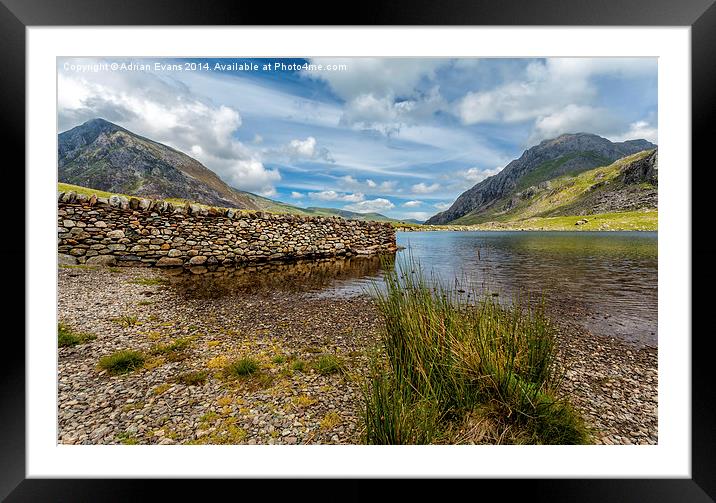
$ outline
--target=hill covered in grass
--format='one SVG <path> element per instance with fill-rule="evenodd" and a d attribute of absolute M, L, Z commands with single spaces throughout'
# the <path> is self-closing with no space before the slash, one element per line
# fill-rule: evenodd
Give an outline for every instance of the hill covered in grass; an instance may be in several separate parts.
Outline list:
<path fill-rule="evenodd" d="M 518 227 L 538 225 L 553 228 L 584 226 L 584 229 L 611 227 L 622 229 L 643 228 L 656 230 L 658 194 L 658 156 L 656 150 L 647 150 L 620 159 L 610 164 L 573 175 L 568 174 L 531 186 L 500 199 L 487 210 L 468 214 L 451 222 L 455 224 L 469 225 L 493 223 Z"/>
<path fill-rule="evenodd" d="M 483 180 L 459 196 L 450 208 L 430 218 L 426 223 L 438 225 L 453 223 L 484 222 L 489 221 L 496 215 L 511 209 L 509 205 L 518 197 L 523 197 L 548 186 L 553 180 L 567 176 L 574 177 L 586 171 L 602 166 L 606 166 L 624 157 L 646 150 L 655 149 L 655 145 L 645 140 L 633 140 L 622 142 L 614 142 L 593 134 L 583 133 L 563 135 L 543 142 L 526 150 L 519 158 L 512 161 L 499 173 Z"/>

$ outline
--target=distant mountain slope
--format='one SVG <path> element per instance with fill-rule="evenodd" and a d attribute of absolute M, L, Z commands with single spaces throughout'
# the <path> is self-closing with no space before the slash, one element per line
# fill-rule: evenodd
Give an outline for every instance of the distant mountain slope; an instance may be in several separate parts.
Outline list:
<path fill-rule="evenodd" d="M 574 175 L 563 175 L 502 198 L 486 210 L 468 214 L 455 220 L 454 224 L 479 224 L 487 222 L 517 222 L 535 218 L 539 218 L 578 215 L 585 216 L 596 214 L 641 211 L 651 211 L 657 208 L 658 198 L 658 155 L 655 149 L 640 152 L 620 159 L 610 165 L 593 169 Z"/>
<path fill-rule="evenodd" d="M 633 140 L 615 143 L 593 134 L 578 133 L 562 135 L 554 139 L 546 140 L 524 152 L 520 158 L 512 161 L 499 173 L 480 182 L 459 196 L 449 209 L 434 216 L 427 220 L 425 224 L 445 224 L 461 220 L 470 215 L 471 220 L 485 221 L 483 217 L 508 209 L 499 206 L 512 199 L 512 195 L 532 188 L 538 188 L 546 182 L 564 175 L 575 175 L 595 167 L 607 165 L 625 156 L 657 147 L 646 140 Z"/>
<path fill-rule="evenodd" d="M 216 174 L 191 157 L 170 147 L 135 134 L 99 117 L 58 135 L 58 150 L 59 155 L 58 170 L 60 182 L 90 187 L 106 191 L 160 199 L 175 198 L 188 200 L 210 205 L 248 209 L 259 209 L 248 193 L 234 189 L 221 180 Z"/>

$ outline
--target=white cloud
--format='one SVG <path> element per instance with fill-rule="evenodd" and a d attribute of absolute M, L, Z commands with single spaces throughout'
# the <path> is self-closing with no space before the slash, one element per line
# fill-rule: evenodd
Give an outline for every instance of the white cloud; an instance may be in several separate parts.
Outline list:
<path fill-rule="evenodd" d="M 658 129 L 646 121 L 638 121 L 630 124 L 629 130 L 624 133 L 607 137 L 612 141 L 622 141 L 638 139 L 644 139 L 656 144 L 658 140 Z"/>
<path fill-rule="evenodd" d="M 254 160 L 240 160 L 235 162 L 233 169 L 229 173 L 231 178 L 226 182 L 238 187 L 252 187 L 252 190 L 256 191 L 265 196 L 272 196 L 276 194 L 276 190 L 273 184 L 281 180 L 280 173 L 276 170 L 266 169 L 261 162 Z"/>
<path fill-rule="evenodd" d="M 292 159 L 311 159 L 316 160 L 321 159 L 330 162 L 334 162 L 332 157 L 328 149 L 324 147 L 318 147 L 316 137 L 310 136 L 305 139 L 306 140 L 296 139 L 291 140 L 283 149 L 283 153 Z"/>
<path fill-rule="evenodd" d="M 441 96 L 436 86 L 427 94 L 417 94 L 408 99 L 399 99 L 394 95 L 377 96 L 371 93 L 359 95 L 346 103 L 340 123 L 347 126 L 362 129 L 376 130 L 386 135 L 397 134 L 403 126 L 417 124 L 420 120 L 428 117 L 445 106 L 445 102 Z"/>
<path fill-rule="evenodd" d="M 296 199 L 301 199 L 305 197 L 305 196 L 303 193 L 295 191 L 292 191 L 290 195 L 291 198 Z"/>
<path fill-rule="evenodd" d="M 344 209 L 351 211 L 362 213 L 378 212 L 391 209 L 395 207 L 393 203 L 386 199 L 382 198 L 375 198 L 377 199 L 368 200 L 349 205 L 344 206 Z"/>
<path fill-rule="evenodd" d="M 403 207 L 407 207 L 411 208 L 413 207 L 417 207 L 423 204 L 423 202 L 418 200 L 410 200 L 412 201 L 408 201 L 402 204 Z"/>
<path fill-rule="evenodd" d="M 66 72 L 58 66 L 58 118 L 60 130 L 64 131 L 93 118 L 101 117 L 134 132 L 192 155 L 227 182 L 240 189 L 268 194 L 275 193 L 274 183 L 281 179 L 279 171 L 265 168 L 260 153 L 253 151 L 234 137 L 234 132 L 243 125 L 239 110 L 223 105 L 217 105 L 208 98 L 196 94 L 186 85 L 178 80 L 147 72 L 110 72 L 87 75 Z"/>
<path fill-rule="evenodd" d="M 303 72 L 304 76 L 325 81 L 338 96 L 346 101 L 353 99 L 362 95 L 371 94 L 378 97 L 390 95 L 394 96 L 399 95 L 405 96 L 413 94 L 415 88 L 422 79 L 432 79 L 435 74 L 435 70 L 440 66 L 450 62 L 444 59 L 404 58 L 313 58 L 309 61 L 313 64 L 330 65 L 347 65 L 347 71 L 311 71 Z"/>
<path fill-rule="evenodd" d="M 545 139 L 552 138 L 564 133 L 591 132 L 600 132 L 612 130 L 619 125 L 620 121 L 607 110 L 602 108 L 596 108 L 585 105 L 569 105 L 548 115 L 538 118 L 535 123 L 534 129 L 528 141 L 531 145 Z"/>
<path fill-rule="evenodd" d="M 420 183 L 412 185 L 411 189 L 413 193 L 418 194 L 426 194 L 434 192 L 440 189 L 440 183 L 434 183 L 428 186 L 425 182 L 420 182 Z"/>
<path fill-rule="evenodd" d="M 496 123 L 507 124 L 534 121 L 534 128 L 527 142 L 531 143 L 565 133 L 590 132 L 605 135 L 617 131 L 621 123 L 614 113 L 594 105 L 599 92 L 594 77 L 613 77 L 625 79 L 656 76 L 656 58 L 550 58 L 544 61 L 529 63 L 521 79 L 513 80 L 490 89 L 475 90 L 467 93 L 453 104 L 452 111 L 465 125 L 481 123 Z"/>
<path fill-rule="evenodd" d="M 341 64 L 347 66 L 347 70 L 330 72 L 316 71 L 302 72 L 305 77 L 326 81 L 336 95 L 346 102 L 340 121 L 341 124 L 359 129 L 371 129 L 389 135 L 399 131 L 403 124 L 411 124 L 421 117 L 427 117 L 446 105 L 437 86 L 432 86 L 428 92 L 417 91 L 420 85 L 431 82 L 435 77 L 435 70 L 442 65 L 449 64 L 449 60 L 440 59 L 386 58 L 313 58 L 311 64 Z"/>
<path fill-rule="evenodd" d="M 336 201 L 357 202 L 365 200 L 365 194 L 357 192 L 355 193 L 341 193 L 331 190 L 326 190 L 324 191 L 316 192 L 312 192 L 307 195 L 312 199 L 327 201 Z"/>
<path fill-rule="evenodd" d="M 459 173 L 464 179 L 474 185 L 475 184 L 491 176 L 495 175 L 501 171 L 503 167 L 498 167 L 491 169 L 482 169 L 475 167 L 466 170 Z"/>
<path fill-rule="evenodd" d="M 550 71 L 564 78 L 586 78 L 598 75 L 611 76 L 630 78 L 656 75 L 657 66 L 657 58 L 551 58 L 546 61 Z"/>
<path fill-rule="evenodd" d="M 449 208 L 452 204 L 453 203 L 445 202 L 440 202 L 442 203 L 438 203 L 434 204 L 434 207 L 441 211 L 443 211 Z"/>
<path fill-rule="evenodd" d="M 350 175 L 344 175 L 337 180 L 341 188 L 356 191 L 365 191 L 382 192 L 390 192 L 395 190 L 397 186 L 397 181 L 388 180 L 378 183 L 371 179 L 366 179 L 362 181 Z"/>
<path fill-rule="evenodd" d="M 431 215 L 430 213 L 424 212 L 407 212 L 403 214 L 402 219 L 413 219 L 421 221 L 424 221 L 428 219 Z"/>
<path fill-rule="evenodd" d="M 290 142 L 288 146 L 289 152 L 297 156 L 304 157 L 313 157 L 315 153 L 316 141 L 315 137 L 309 137 L 305 140 L 301 140 L 295 139 Z"/>
<path fill-rule="evenodd" d="M 391 191 L 396 190 L 396 189 L 398 182 L 396 181 L 384 181 L 379 184 L 379 189 L 383 191 Z M 399 189 L 397 189 L 398 192 L 402 191 Z"/>

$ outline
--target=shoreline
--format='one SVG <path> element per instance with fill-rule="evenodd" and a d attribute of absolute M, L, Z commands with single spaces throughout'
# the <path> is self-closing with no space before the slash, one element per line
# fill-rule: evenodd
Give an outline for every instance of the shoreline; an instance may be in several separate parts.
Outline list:
<path fill-rule="evenodd" d="M 436 226 L 412 227 L 406 227 L 396 226 L 396 232 L 578 232 L 582 233 L 597 232 L 637 232 L 635 233 L 647 232 L 656 233 L 659 229 L 641 229 L 609 228 L 593 229 L 576 227 L 572 229 L 534 227 L 488 226 L 490 227 L 476 226 L 470 226 L 434 225 Z"/>
<path fill-rule="evenodd" d="M 166 276 L 156 269 L 59 268 L 58 319 L 80 332 L 92 332 L 98 339 L 71 348 L 59 348 L 59 443 L 103 444 L 126 443 L 153 444 L 199 443 L 298 444 L 310 443 L 351 444 L 360 443 L 360 385 L 369 361 L 369 350 L 379 341 L 379 318 L 370 298 L 363 296 L 330 299 L 300 292 L 280 291 L 271 288 L 235 291 L 214 299 L 211 292 L 186 292 L 162 281 Z M 589 425 L 599 430 L 594 442 L 612 444 L 657 443 L 657 349 L 649 347 L 640 348 L 617 340 L 593 335 L 566 318 L 559 323 L 559 366 L 566 370 L 562 386 Z M 120 349 L 134 349 L 149 353 L 155 346 L 168 343 L 186 337 L 189 346 L 181 352 L 150 358 L 143 369 L 124 375 L 110 376 L 96 367 L 100 357 Z M 261 369 L 255 377 L 229 380 L 218 371 L 227 360 L 247 355 L 257 358 Z M 321 354 L 337 355 L 343 365 L 343 371 L 324 375 L 311 368 Z M 191 371 L 208 373 L 206 382 L 197 386 L 179 383 L 176 378 Z M 292 368 L 299 360 L 305 363 L 303 371 Z M 120 324 L 118 318 L 134 322 Z"/>

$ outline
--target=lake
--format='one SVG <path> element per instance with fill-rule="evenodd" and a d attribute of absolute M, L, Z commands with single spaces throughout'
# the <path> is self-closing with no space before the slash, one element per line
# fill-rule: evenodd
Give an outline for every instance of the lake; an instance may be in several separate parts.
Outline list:
<path fill-rule="evenodd" d="M 457 277 L 463 289 L 473 288 L 495 294 L 506 302 L 516 295 L 544 296 L 552 311 L 572 318 L 593 333 L 615 337 L 642 345 L 657 346 L 657 232 L 546 232 L 490 231 L 486 232 L 397 232 L 397 244 L 405 248 L 396 254 L 397 262 L 405 262 L 410 256 L 419 263 L 424 271 L 449 287 L 454 287 Z M 381 280 L 386 257 L 353 257 L 339 259 L 307 260 L 291 263 L 269 263 L 201 275 L 181 274 L 171 281 L 189 296 L 221 296 L 261 288 L 269 290 L 291 290 L 321 297 L 348 296 L 364 293 Z M 392 256 L 386 264 L 392 267 Z"/>
<path fill-rule="evenodd" d="M 656 232 L 397 232 L 397 243 L 407 249 L 397 252 L 398 261 L 404 260 L 410 255 L 419 262 L 425 271 L 435 273 L 446 286 L 451 286 L 456 278 L 469 285 L 509 298 L 518 293 L 543 294 L 548 302 L 557 303 L 561 309 L 575 314 L 583 325 L 594 333 L 613 336 L 651 346 L 657 346 L 658 265 Z M 380 270 L 371 275 L 340 280 L 322 295 L 345 294 L 361 291 L 374 278 L 380 278 Z"/>

